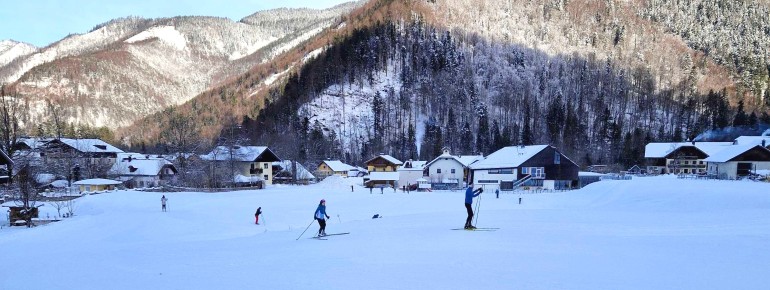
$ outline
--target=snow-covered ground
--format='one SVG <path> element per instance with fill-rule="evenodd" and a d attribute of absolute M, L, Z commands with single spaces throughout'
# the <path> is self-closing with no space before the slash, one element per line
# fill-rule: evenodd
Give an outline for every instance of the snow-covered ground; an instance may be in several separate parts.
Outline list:
<path fill-rule="evenodd" d="M 625 181 L 601 181 L 578 191 L 522 195 L 523 203 L 518 205 L 518 194 L 502 194 L 498 200 L 489 191 L 481 195 L 478 227 L 500 227 L 498 231 L 473 232 L 449 229 L 461 227 L 464 221 L 463 192 L 406 193 L 389 191 L 373 194 L 358 185 L 361 179 L 333 178 L 311 186 L 273 186 L 266 190 L 222 193 L 168 193 L 169 212 L 160 212 L 160 193 L 121 191 L 79 198 L 75 217 L 33 229 L 4 227 L 0 232 L 0 289 L 768 289 L 770 277 L 770 183 L 730 181 L 681 180 L 670 177 L 648 177 Z M 326 198 L 330 219 L 327 232 L 352 232 L 322 240 L 308 239 L 319 227 L 314 223 L 301 239 L 295 240 L 311 221 L 319 199 Z M 265 212 L 260 225 L 254 225 L 253 214 L 259 206 Z M 41 217 L 54 209 L 45 205 Z M 384 218 L 370 219 L 375 213 Z"/>

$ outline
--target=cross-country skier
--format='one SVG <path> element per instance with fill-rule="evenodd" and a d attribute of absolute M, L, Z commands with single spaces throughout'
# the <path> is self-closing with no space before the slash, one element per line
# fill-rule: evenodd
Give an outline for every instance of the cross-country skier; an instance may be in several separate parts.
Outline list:
<path fill-rule="evenodd" d="M 466 190 L 465 199 L 465 207 L 467 211 L 467 217 L 466 222 L 464 228 L 467 229 L 476 229 L 471 223 L 474 215 L 472 208 L 472 202 L 474 197 L 476 197 L 484 191 L 481 187 L 473 191 L 473 187 L 470 184 Z"/>
<path fill-rule="evenodd" d="M 164 194 L 161 199 L 162 207 L 162 211 L 165 212 L 166 212 L 166 205 L 167 199 Z"/>
<path fill-rule="evenodd" d="M 326 225 L 326 221 L 329 217 L 326 213 L 326 208 L 325 201 L 326 200 L 322 199 L 319 204 L 314 214 L 314 217 L 318 222 L 320 226 L 317 237 L 318 236 L 326 236 L 325 229 Z"/>
<path fill-rule="evenodd" d="M 262 207 L 258 207 L 258 208 L 255 214 L 255 224 L 259 225 L 259 215 L 262 213 L 261 208 Z"/>

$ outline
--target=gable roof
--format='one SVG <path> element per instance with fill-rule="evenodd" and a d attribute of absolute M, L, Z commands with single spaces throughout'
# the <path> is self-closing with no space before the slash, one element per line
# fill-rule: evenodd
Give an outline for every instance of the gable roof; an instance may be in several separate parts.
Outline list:
<path fill-rule="evenodd" d="M 703 160 L 709 162 L 715 162 L 719 163 L 724 162 L 728 162 L 742 154 L 756 148 L 770 152 L 768 149 L 757 144 L 745 144 L 741 145 L 735 145 L 729 146 Z"/>
<path fill-rule="evenodd" d="M 532 145 L 530 146 L 513 146 L 505 147 L 491 154 L 481 161 L 471 164 L 469 168 L 476 169 L 512 168 L 518 167 L 523 163 L 530 159 L 540 152 L 547 148 L 550 145 Z"/>
<path fill-rule="evenodd" d="M 761 145 L 763 140 L 765 141 L 765 146 L 770 146 L 770 136 L 741 136 L 735 139 L 735 144 L 738 145 L 747 145 L 751 144 L 756 145 Z"/>
<path fill-rule="evenodd" d="M 428 167 L 439 160 L 448 158 L 453 160 L 459 163 L 464 167 L 468 167 L 472 164 L 478 161 L 484 160 L 483 155 L 463 155 L 457 156 L 449 154 L 448 150 L 445 150 L 444 153 L 435 158 L 423 166 Z"/>
<path fill-rule="evenodd" d="M 413 161 L 405 161 L 404 166 L 399 167 L 396 171 L 422 171 L 427 163 L 427 161 L 417 161 L 411 160 Z M 411 167 L 407 168 L 406 165 L 410 163 L 411 162 Z"/>
<path fill-rule="evenodd" d="M 96 178 L 98 179 L 87 179 L 74 182 L 71 184 L 78 185 L 116 185 L 121 184 L 121 182 L 113 180 L 105 179 L 100 179 Z"/>
<path fill-rule="evenodd" d="M 176 173 L 177 171 L 173 164 L 166 159 L 152 156 L 135 153 L 120 153 L 115 163 L 109 171 L 109 174 L 123 176 L 158 176 L 163 168 L 170 168 Z"/>
<path fill-rule="evenodd" d="M 297 168 L 297 179 L 315 179 L 316 177 L 305 168 L 300 162 L 296 162 Z M 287 171 L 292 172 L 292 167 L 294 163 L 290 160 L 283 160 L 281 161 L 277 161 L 272 163 L 273 166 L 280 166 L 283 170 Z"/>
<path fill-rule="evenodd" d="M 709 156 L 713 155 L 729 146 L 734 144 L 731 142 L 695 142 L 695 144 L 688 142 L 671 142 L 669 143 L 650 143 L 645 146 L 645 158 L 664 158 L 681 147 L 694 147 Z"/>
<path fill-rule="evenodd" d="M 72 148 L 81 152 L 88 153 L 123 153 L 124 151 L 114 146 L 99 139 L 80 139 L 62 138 L 49 140 L 44 146 L 52 143 L 58 141 Z"/>
<path fill-rule="evenodd" d="M 253 162 L 258 160 L 261 162 L 268 162 L 281 161 L 268 147 L 264 146 L 232 146 L 233 150 L 231 155 L 231 146 L 218 146 L 209 153 L 200 157 L 203 159 L 213 161 L 227 161 L 231 160 L 246 162 Z"/>
<path fill-rule="evenodd" d="M 384 155 L 379 155 L 366 161 L 365 163 L 367 164 L 372 161 L 378 158 L 382 158 L 391 163 L 395 165 L 400 165 L 404 164 L 399 160 L 389 155 L 383 154 Z"/>
<path fill-rule="evenodd" d="M 326 160 L 321 162 L 324 163 L 333 171 L 336 172 L 347 171 L 352 170 L 357 168 L 355 167 L 344 163 L 339 160 Z"/>

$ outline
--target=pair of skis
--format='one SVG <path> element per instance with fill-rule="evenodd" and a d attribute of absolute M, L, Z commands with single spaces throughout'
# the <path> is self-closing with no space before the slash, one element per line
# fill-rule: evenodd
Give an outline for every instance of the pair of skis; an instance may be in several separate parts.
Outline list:
<path fill-rule="evenodd" d="M 345 235 L 350 234 L 349 232 L 345 232 L 343 233 L 339 233 L 327 234 L 323 236 L 317 236 L 311 237 L 311 239 L 322 240 L 328 240 L 328 239 L 324 237 L 339 235 Z"/>
<path fill-rule="evenodd" d="M 455 228 L 450 230 L 458 230 L 475 231 L 495 231 L 500 229 L 501 228 L 488 227 L 486 228 L 475 228 L 471 229 L 461 228 Z"/>

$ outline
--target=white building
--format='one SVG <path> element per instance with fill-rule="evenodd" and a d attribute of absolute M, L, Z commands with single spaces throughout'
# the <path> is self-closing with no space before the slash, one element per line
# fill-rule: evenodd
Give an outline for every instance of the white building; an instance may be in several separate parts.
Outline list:
<path fill-rule="evenodd" d="M 441 187 L 442 184 L 447 186 L 454 185 L 458 187 L 462 187 L 464 183 L 470 175 L 470 165 L 485 159 L 482 155 L 455 156 L 450 154 L 449 148 L 443 148 L 443 154 L 437 157 L 425 165 L 427 173 L 428 179 L 434 186 L 434 188 Z"/>
<path fill-rule="evenodd" d="M 123 182 L 130 188 L 138 188 L 155 187 L 160 186 L 173 180 L 177 171 L 174 165 L 163 157 L 133 153 L 118 153 L 116 163 L 108 170 L 108 175 L 112 176 Z"/>
<path fill-rule="evenodd" d="M 232 162 L 235 171 L 231 177 L 226 178 L 230 180 L 234 180 L 237 183 L 245 183 L 264 182 L 265 185 L 272 185 L 273 179 L 272 162 L 281 161 L 268 147 L 262 146 L 240 146 L 236 145 L 231 147 L 227 146 L 218 146 L 206 155 L 202 155 L 201 159 L 220 163 L 224 166 Z"/>
<path fill-rule="evenodd" d="M 579 166 L 552 146 L 546 145 L 533 145 L 531 146 L 513 146 L 505 147 L 487 156 L 483 161 L 476 162 L 470 166 L 473 171 L 473 186 L 481 186 L 488 190 L 512 190 L 520 182 L 527 186 L 533 186 L 551 189 L 561 189 L 577 187 Z"/>
<path fill-rule="evenodd" d="M 397 169 L 399 176 L 398 186 L 400 187 L 409 186 L 413 184 L 417 184 L 417 180 L 423 177 L 423 172 L 424 166 L 428 161 L 417 161 L 407 160 L 401 167 Z"/>
<path fill-rule="evenodd" d="M 755 144 L 750 143 L 743 145 L 732 145 L 712 155 L 705 159 L 708 165 L 708 174 L 716 177 L 720 179 L 737 179 L 757 172 L 758 171 L 770 170 L 770 150 L 764 147 L 760 144 Z"/>

